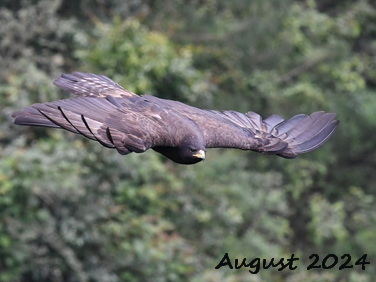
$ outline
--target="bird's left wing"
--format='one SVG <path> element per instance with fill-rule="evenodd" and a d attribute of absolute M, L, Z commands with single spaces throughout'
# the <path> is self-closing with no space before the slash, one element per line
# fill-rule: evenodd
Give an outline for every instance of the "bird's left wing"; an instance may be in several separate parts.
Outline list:
<path fill-rule="evenodd" d="M 273 115 L 263 120 L 257 113 L 251 112 L 244 114 L 234 111 L 222 111 L 202 110 L 195 108 L 180 107 L 180 111 L 184 112 L 188 116 L 196 123 L 198 124 L 204 135 L 207 148 L 237 148 L 245 150 L 251 150 L 259 152 L 278 155 L 287 158 L 293 158 L 300 154 L 312 151 L 324 144 L 333 134 L 339 123 L 335 118 L 335 113 L 315 112 L 310 115 L 299 114 L 287 120 L 278 115 Z"/>

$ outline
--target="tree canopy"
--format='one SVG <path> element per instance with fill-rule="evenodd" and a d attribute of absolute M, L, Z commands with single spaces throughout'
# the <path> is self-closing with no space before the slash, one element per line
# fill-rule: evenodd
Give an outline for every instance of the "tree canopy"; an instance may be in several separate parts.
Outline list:
<path fill-rule="evenodd" d="M 0 281 L 304 281 L 371 281 L 376 273 L 373 265 L 375 256 L 376 217 L 375 192 L 376 140 L 373 136 L 376 124 L 376 74 L 375 67 L 376 41 L 376 4 L 369 0 L 345 1 L 210 0 L 196 1 L 175 0 L 161 1 L 134 0 L 128 1 L 17 0 L 0 3 L 0 106 Z M 73 71 L 91 72 L 107 75 L 131 91 L 179 100 L 201 108 L 230 109 L 241 112 L 254 111 L 265 117 L 275 113 L 287 118 L 301 112 L 308 113 L 319 110 L 336 113 L 341 124 L 332 140 L 319 150 L 292 160 L 222 149 L 214 150 L 204 163 L 189 167 L 176 165 L 154 153 L 123 157 L 94 143 L 62 131 L 13 126 L 12 112 L 33 103 L 50 101 L 70 97 L 51 84 L 60 74 Z M 216 268 L 226 252 L 232 258 L 288 258 L 293 254 L 300 259 L 296 270 L 269 268 L 252 275 L 247 269 Z M 333 269 L 306 269 L 312 261 L 309 256 L 316 253 L 322 258 L 334 253 L 341 260 Z M 353 268 L 338 270 L 343 254 L 350 254 Z M 365 254 L 371 263 L 364 268 L 354 263 Z"/>

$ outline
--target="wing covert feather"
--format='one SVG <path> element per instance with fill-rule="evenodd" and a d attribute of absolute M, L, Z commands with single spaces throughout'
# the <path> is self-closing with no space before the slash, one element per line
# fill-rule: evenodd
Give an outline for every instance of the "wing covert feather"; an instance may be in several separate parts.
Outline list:
<path fill-rule="evenodd" d="M 70 74 L 63 74 L 53 82 L 56 86 L 66 91 L 79 96 L 90 97 L 104 97 L 108 96 L 119 97 L 137 97 L 138 95 L 132 92 L 125 89 L 121 86 L 106 76 L 87 73 L 78 72 L 74 72 Z"/>
<path fill-rule="evenodd" d="M 310 115 L 298 114 L 286 121 L 280 115 L 273 115 L 263 120 L 259 114 L 252 112 L 248 112 L 244 114 L 234 111 L 225 111 L 203 110 L 175 101 L 163 99 L 147 95 L 140 96 L 125 89 L 108 77 L 87 73 L 75 72 L 71 74 L 64 74 L 54 81 L 55 86 L 79 96 L 75 98 L 33 105 L 13 114 L 15 124 L 47 127 L 62 128 L 96 141 L 107 147 L 117 149 L 122 155 L 134 152 L 140 153 L 157 146 L 177 147 L 185 140 L 193 136 L 198 143 L 205 144 L 206 148 L 220 147 L 225 148 L 234 148 L 278 155 L 287 158 L 293 158 L 300 154 L 312 151 L 324 144 L 334 133 L 339 123 L 334 113 L 315 112 Z"/>
<path fill-rule="evenodd" d="M 284 120 L 280 115 L 272 115 L 264 120 L 257 113 L 251 112 L 244 114 L 233 111 L 208 111 L 190 107 L 178 109 L 188 116 L 196 123 L 197 123 L 204 134 L 207 148 L 221 147 L 222 148 L 236 148 L 246 150 L 250 150 L 270 154 L 275 154 L 287 158 L 293 158 L 300 154 L 312 151 L 325 143 L 331 137 L 339 123 L 335 118 L 335 114 L 322 112 L 313 112 L 310 116 L 302 114 L 296 115 L 288 120 Z"/>
<path fill-rule="evenodd" d="M 174 111 L 169 112 L 155 105 L 140 97 L 135 98 L 132 100 L 114 97 L 102 98 L 104 97 L 79 97 L 71 99 L 63 100 L 40 104 L 35 104 L 31 106 L 13 114 L 15 118 L 15 124 L 40 126 L 62 128 L 96 141 L 107 147 L 116 149 L 122 154 L 133 152 L 141 153 L 154 146 L 176 146 L 179 141 L 176 138 L 176 131 L 183 126 L 184 120 L 179 120 L 179 116 Z"/>

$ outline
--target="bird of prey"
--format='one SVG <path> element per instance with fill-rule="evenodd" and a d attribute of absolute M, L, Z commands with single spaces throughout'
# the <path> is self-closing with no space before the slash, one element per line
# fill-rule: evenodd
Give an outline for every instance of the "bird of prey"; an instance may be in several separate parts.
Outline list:
<path fill-rule="evenodd" d="M 334 113 L 315 112 L 310 115 L 298 114 L 287 120 L 278 115 L 272 115 L 265 119 L 253 112 L 241 113 L 234 111 L 220 111 L 199 109 L 177 101 L 163 99 L 148 95 L 138 95 L 125 89 L 106 76 L 87 73 L 75 72 L 71 74 L 64 74 L 53 82 L 56 86 L 79 97 L 50 102 L 34 104 L 13 114 L 15 124 L 22 125 L 61 128 L 79 134 L 96 141 L 106 147 L 115 149 L 121 154 L 125 155 L 133 152 L 142 153 L 151 148 L 177 163 L 182 164 L 194 164 L 204 160 L 207 148 L 233 148 L 277 155 L 286 158 L 294 158 L 298 155 L 312 151 L 324 144 L 333 134 L 339 123 Z"/>

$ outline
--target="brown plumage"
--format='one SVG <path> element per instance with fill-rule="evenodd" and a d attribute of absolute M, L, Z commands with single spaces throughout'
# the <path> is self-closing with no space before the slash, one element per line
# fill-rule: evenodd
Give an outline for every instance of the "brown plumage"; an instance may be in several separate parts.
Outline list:
<path fill-rule="evenodd" d="M 273 115 L 263 120 L 257 113 L 251 112 L 244 114 L 234 111 L 223 111 L 205 110 L 190 106 L 177 101 L 162 99 L 148 95 L 140 96 L 125 89 L 105 76 L 86 73 L 75 72 L 71 74 L 64 74 L 53 82 L 56 86 L 80 97 L 32 105 L 13 114 L 15 124 L 58 128 L 62 128 L 96 141 L 109 148 L 114 148 L 120 153 L 125 155 L 132 152 L 141 153 L 151 148 L 180 164 L 193 164 L 205 159 L 206 148 L 234 148 L 278 155 L 287 158 L 293 158 L 300 154 L 309 152 L 316 149 L 322 145 L 331 137 L 340 122 L 334 119 L 335 113 L 314 112 L 310 116 L 299 114 L 286 121 L 278 115 Z"/>

